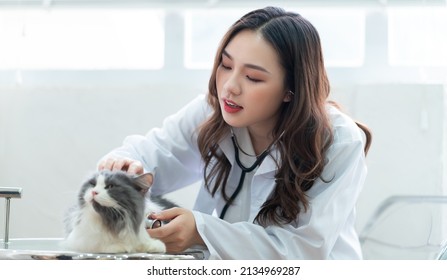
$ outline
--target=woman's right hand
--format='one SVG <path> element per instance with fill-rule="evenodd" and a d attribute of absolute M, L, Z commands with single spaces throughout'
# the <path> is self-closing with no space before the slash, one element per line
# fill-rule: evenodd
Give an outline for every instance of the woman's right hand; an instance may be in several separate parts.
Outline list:
<path fill-rule="evenodd" d="M 98 165 L 98 170 L 124 171 L 130 174 L 133 174 L 140 175 L 144 173 L 144 169 L 142 164 L 140 161 L 128 158 L 119 158 L 109 157 L 111 158 L 106 158 L 101 161 Z"/>

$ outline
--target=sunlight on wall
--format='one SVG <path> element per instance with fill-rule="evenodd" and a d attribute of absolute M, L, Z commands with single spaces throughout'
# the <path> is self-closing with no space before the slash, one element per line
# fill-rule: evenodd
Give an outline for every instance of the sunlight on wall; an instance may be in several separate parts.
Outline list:
<path fill-rule="evenodd" d="M 0 47 L 0 69 L 82 69 L 86 70 L 95 69 L 159 69 L 163 67 L 164 61 L 164 12 L 159 10 L 117 9 L 35 9 L 13 10 L 4 9 L 0 11 L 0 36 L 2 40 Z"/>
<path fill-rule="evenodd" d="M 388 12 L 389 20 L 389 31 L 388 35 L 389 45 L 389 60 L 391 65 L 396 66 L 447 66 L 447 37 L 446 33 L 447 27 L 447 8 L 431 7 L 426 7 L 422 8 L 390 8 Z"/>

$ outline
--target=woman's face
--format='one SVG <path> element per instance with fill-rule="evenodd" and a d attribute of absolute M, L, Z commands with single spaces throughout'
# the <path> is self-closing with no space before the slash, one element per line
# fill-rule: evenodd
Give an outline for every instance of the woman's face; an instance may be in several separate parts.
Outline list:
<path fill-rule="evenodd" d="M 221 64 L 218 66 L 216 74 L 216 84 L 218 95 L 223 117 L 226 123 L 234 127 L 248 127 L 249 131 L 256 134 L 266 136 L 270 135 L 278 119 L 280 108 L 283 102 L 290 102 L 290 95 L 286 93 L 284 86 L 285 74 L 283 67 L 280 65 L 279 58 L 274 49 L 257 32 L 246 30 L 237 34 L 228 44 L 224 49 L 221 59 Z"/>

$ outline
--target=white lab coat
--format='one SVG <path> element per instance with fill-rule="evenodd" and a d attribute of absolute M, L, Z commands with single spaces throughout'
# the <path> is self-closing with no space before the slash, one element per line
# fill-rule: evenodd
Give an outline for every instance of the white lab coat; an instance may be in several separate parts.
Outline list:
<path fill-rule="evenodd" d="M 262 205 L 274 189 L 276 165 L 272 157 L 266 157 L 253 176 L 248 203 L 251 203 L 249 219 L 231 223 L 218 218 L 215 213 L 220 213 L 225 203 L 219 192 L 213 198 L 203 186 L 200 190 L 193 211 L 198 231 L 207 246 L 210 259 L 361 259 L 362 255 L 358 237 L 354 227 L 355 221 L 355 206 L 366 176 L 366 168 L 364 152 L 364 135 L 352 120 L 332 106 L 327 106 L 334 131 L 334 141 L 327 153 L 327 164 L 323 172 L 323 178 L 332 179 L 328 184 L 318 179 L 307 193 L 310 204 L 307 212 L 301 214 L 296 222 L 287 225 L 262 227 L 252 222 Z M 204 166 L 197 148 L 197 128 L 211 112 L 206 102 L 206 97 L 202 95 L 195 99 L 177 113 L 164 121 L 162 128 L 154 128 L 145 136 L 130 136 L 125 139 L 123 146 L 114 150 L 111 154 L 129 157 L 142 161 L 145 170 L 155 173 L 154 182 L 151 191 L 153 195 L 165 194 L 202 179 Z M 239 179 L 240 170 L 235 162 L 234 148 L 229 135 L 220 144 L 221 149 L 233 166 L 229 177 L 228 194 L 233 193 Z M 276 149 L 271 154 L 276 155 Z"/>

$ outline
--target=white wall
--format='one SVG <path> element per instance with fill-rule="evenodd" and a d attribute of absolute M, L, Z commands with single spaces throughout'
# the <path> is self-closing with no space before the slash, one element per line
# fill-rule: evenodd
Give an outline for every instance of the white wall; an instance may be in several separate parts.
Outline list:
<path fill-rule="evenodd" d="M 359 228 L 362 228 L 372 209 L 376 208 L 381 201 L 392 195 L 445 195 L 444 187 L 445 153 L 444 149 L 445 137 L 445 104 L 446 94 L 443 85 L 420 85 L 415 84 L 401 85 L 366 85 L 343 89 L 334 94 L 334 98 L 344 101 L 347 111 L 356 118 L 369 125 L 373 133 L 373 143 L 369 154 L 367 158 L 369 170 L 367 181 L 359 203 Z"/>
<path fill-rule="evenodd" d="M 0 72 L 0 186 L 23 188 L 23 198 L 12 200 L 10 238 L 45 237 L 61 237 L 63 233 L 62 217 L 65 210 L 75 201 L 77 191 L 85 177 L 94 171 L 97 160 L 112 148 L 120 145 L 125 136 L 136 133 L 142 134 L 152 127 L 160 125 L 164 117 L 174 112 L 195 96 L 206 92 L 209 70 L 188 70 L 183 67 L 183 54 L 175 46 L 183 46 L 181 17 L 173 16 L 167 23 L 166 68 L 159 71 L 140 72 L 124 71 L 86 72 L 23 72 L 23 84 L 14 84 L 14 72 Z M 358 203 L 358 231 L 362 230 L 375 209 L 383 200 L 392 195 L 416 194 L 421 195 L 447 195 L 447 169 L 445 165 L 447 146 L 446 91 L 444 86 L 445 80 L 427 83 L 425 79 L 433 70 L 438 75 L 447 73 L 443 68 L 432 68 L 390 67 L 387 63 L 386 45 L 387 41 L 385 12 L 378 10 L 367 16 L 365 66 L 354 68 L 329 68 L 329 75 L 333 85 L 332 98 L 342 103 L 349 114 L 370 126 L 373 132 L 373 144 L 367 159 L 369 171 L 365 186 Z M 192 187 L 181 193 L 179 202 L 189 207 L 196 190 Z M 0 200 L 0 238 L 3 237 L 4 201 Z M 412 217 L 416 227 L 422 221 Z M 389 232 L 399 229 L 397 224 Z"/>
<path fill-rule="evenodd" d="M 2 89 L 0 96 L 2 126 L 1 137 L 0 172 L 1 186 L 16 187 L 23 187 L 23 198 L 11 200 L 11 237 L 53 237 L 61 235 L 61 224 L 63 211 L 75 201 L 77 192 L 83 180 L 94 171 L 97 160 L 113 148 L 119 146 L 126 135 L 139 133 L 144 134 L 149 128 L 160 125 L 164 117 L 174 112 L 200 92 L 183 86 L 182 91 L 162 88 L 131 89 L 133 88 L 113 89 Z M 1 222 L 3 229 L 3 206 Z"/>

